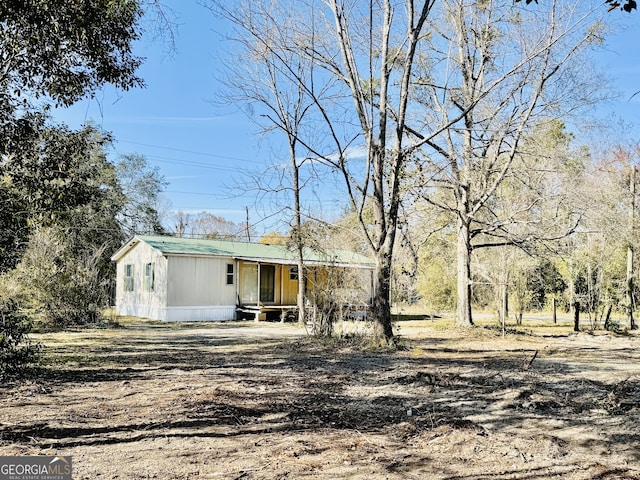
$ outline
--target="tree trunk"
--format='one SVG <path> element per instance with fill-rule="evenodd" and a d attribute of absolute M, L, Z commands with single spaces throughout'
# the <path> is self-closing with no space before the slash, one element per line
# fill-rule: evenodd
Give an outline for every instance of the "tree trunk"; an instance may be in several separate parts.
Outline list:
<path fill-rule="evenodd" d="M 574 274 L 573 261 L 570 257 L 568 260 L 568 287 L 567 285 L 569 300 L 569 313 L 573 312 L 575 301 L 575 287 Z"/>
<path fill-rule="evenodd" d="M 457 298 L 456 321 L 456 326 L 464 327 L 473 326 L 471 304 L 471 252 L 469 222 L 465 219 L 459 219 L 458 224 L 457 255 Z"/>
<path fill-rule="evenodd" d="M 627 316 L 629 324 L 631 330 L 638 330 L 634 317 L 634 292 L 633 269 L 633 263 L 634 257 L 633 246 L 629 245 L 627 249 L 627 280 L 626 284 L 627 308 Z"/>
<path fill-rule="evenodd" d="M 376 261 L 376 268 L 374 274 L 373 309 L 374 327 L 374 335 L 377 340 L 390 344 L 393 340 L 393 335 L 391 311 L 390 296 L 391 291 L 390 287 L 391 267 L 391 252 L 380 251 L 377 256 Z"/>
<path fill-rule="evenodd" d="M 572 304 L 574 311 L 574 330 L 575 332 L 579 332 L 580 311 L 580 302 L 576 301 Z"/>
<path fill-rule="evenodd" d="M 298 323 L 302 326 L 305 322 L 306 317 L 305 306 L 306 284 L 306 272 L 304 266 L 304 255 L 303 257 L 304 242 L 302 235 L 301 205 L 300 194 L 299 167 L 297 163 L 295 143 L 291 141 L 290 146 L 290 156 L 293 176 L 294 190 L 295 225 L 296 235 L 295 241 L 297 257 L 298 281 L 297 310 L 298 308 Z"/>
<path fill-rule="evenodd" d="M 507 272 L 500 286 L 500 314 L 501 322 L 504 327 L 509 314 L 509 301 L 508 286 L 509 276 Z"/>
<path fill-rule="evenodd" d="M 629 213 L 629 221 L 630 237 L 627 249 L 627 264 L 626 279 L 627 289 L 626 293 L 628 306 L 628 319 L 631 330 L 636 330 L 638 327 L 635 322 L 633 314 L 634 306 L 634 284 L 633 279 L 634 251 L 633 246 L 630 242 L 633 237 L 635 214 L 635 199 L 636 167 L 632 166 L 630 178 L 630 197 L 631 197 Z"/>
<path fill-rule="evenodd" d="M 303 254 L 299 253 L 298 263 L 297 267 L 298 269 L 298 289 L 297 300 L 298 318 L 298 322 L 301 326 L 305 323 L 307 314 L 306 311 L 306 272 L 304 268 L 304 264 L 302 260 L 302 255 Z"/>
<path fill-rule="evenodd" d="M 612 329 L 611 321 L 610 320 L 612 308 L 612 304 L 609 304 L 605 313 L 604 322 L 604 329 L 608 331 Z"/>

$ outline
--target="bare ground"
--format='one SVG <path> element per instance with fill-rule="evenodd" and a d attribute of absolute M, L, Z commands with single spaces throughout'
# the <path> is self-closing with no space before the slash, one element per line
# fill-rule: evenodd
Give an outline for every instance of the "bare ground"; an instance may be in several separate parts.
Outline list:
<path fill-rule="evenodd" d="M 487 329 L 464 331 L 436 328 L 427 321 L 401 325 L 406 350 L 390 351 L 362 348 L 339 342 L 330 345 L 306 338 L 304 330 L 284 324 L 235 324 L 176 326 L 132 325 L 127 328 L 41 335 L 38 339 L 47 345 L 45 364 L 37 381 L 0 386 L 0 455 L 73 455 L 75 479 L 203 478 L 242 479 L 302 478 L 399 479 L 547 479 L 640 479 L 640 357 L 638 337 L 568 332 L 568 327 L 551 333 L 502 335 Z"/>

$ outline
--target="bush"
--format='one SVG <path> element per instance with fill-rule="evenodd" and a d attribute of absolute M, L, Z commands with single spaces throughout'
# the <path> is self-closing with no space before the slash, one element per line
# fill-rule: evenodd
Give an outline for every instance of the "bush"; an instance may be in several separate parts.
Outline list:
<path fill-rule="evenodd" d="M 33 234 L 20 264 L 10 274 L 18 292 L 16 298 L 22 311 L 35 321 L 37 327 L 51 328 L 55 329 L 99 323 L 102 319 L 102 309 L 108 302 L 107 288 L 99 267 L 102 250 L 78 251 L 69 241 L 63 233 L 53 228 L 41 228 Z"/>
<path fill-rule="evenodd" d="M 33 345 L 27 334 L 31 331 L 31 323 L 24 314 L 20 312 L 15 302 L 11 300 L 4 300 L 0 305 L 0 379 L 4 380 L 11 378 L 22 376 L 27 372 L 29 367 L 37 360 L 37 356 L 39 349 L 39 345 Z"/>

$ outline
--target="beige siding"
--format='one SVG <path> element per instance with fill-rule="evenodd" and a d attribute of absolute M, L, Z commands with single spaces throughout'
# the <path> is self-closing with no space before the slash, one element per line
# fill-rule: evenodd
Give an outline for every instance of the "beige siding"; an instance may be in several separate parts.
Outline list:
<path fill-rule="evenodd" d="M 167 307 L 182 306 L 234 305 L 235 305 L 236 288 L 235 283 L 237 275 L 234 270 L 234 284 L 226 285 L 227 264 L 233 264 L 235 270 L 235 262 L 230 258 L 216 258 L 181 256 L 168 256 L 169 270 Z"/>
<path fill-rule="evenodd" d="M 167 265 L 166 259 L 157 251 L 141 241 L 117 262 L 116 309 L 118 315 L 131 315 L 157 319 L 161 317 L 161 313 L 166 305 L 167 293 L 166 285 Z M 133 291 L 125 291 L 125 270 L 127 265 L 132 265 Z M 151 264 L 153 269 L 153 289 L 147 288 L 145 280 L 145 269 L 147 264 Z"/>
<path fill-rule="evenodd" d="M 298 284 L 298 280 L 290 280 L 290 273 L 291 269 L 297 267 L 291 266 L 283 266 L 282 279 L 282 283 L 283 297 L 282 301 L 283 305 L 297 305 Z"/>

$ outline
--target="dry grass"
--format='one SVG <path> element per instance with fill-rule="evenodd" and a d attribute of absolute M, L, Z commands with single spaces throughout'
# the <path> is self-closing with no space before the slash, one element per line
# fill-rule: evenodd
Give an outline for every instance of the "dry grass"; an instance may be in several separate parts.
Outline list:
<path fill-rule="evenodd" d="M 571 325 L 528 324 L 504 338 L 491 319 L 477 329 L 450 329 L 451 319 L 409 320 L 398 323 L 406 350 L 375 349 L 349 340 L 363 325 L 343 325 L 348 334 L 340 341 L 318 342 L 294 325 L 245 323 L 172 325 L 124 320 L 121 328 L 40 334 L 37 339 L 48 347 L 40 377 L 34 381 L 0 387 L 0 451 L 4 454 L 72 454 L 76 478 L 220 478 L 489 479 L 506 478 L 539 479 L 547 478 L 602 479 L 639 478 L 640 356 L 638 337 L 571 332 Z"/>

